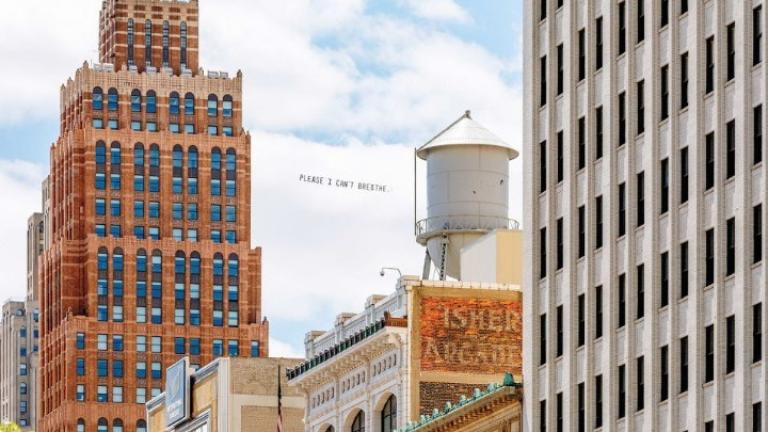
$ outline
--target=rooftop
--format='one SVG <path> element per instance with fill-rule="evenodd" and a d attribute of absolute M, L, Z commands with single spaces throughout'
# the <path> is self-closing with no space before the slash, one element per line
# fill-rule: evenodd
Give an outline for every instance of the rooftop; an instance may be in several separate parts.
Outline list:
<path fill-rule="evenodd" d="M 466 111 L 463 115 L 444 130 L 421 147 L 417 149 L 417 154 L 419 158 L 426 159 L 429 152 L 436 148 L 450 146 L 475 146 L 479 145 L 484 146 L 500 147 L 508 150 L 510 159 L 518 158 L 519 152 L 473 119 L 470 111 Z"/>

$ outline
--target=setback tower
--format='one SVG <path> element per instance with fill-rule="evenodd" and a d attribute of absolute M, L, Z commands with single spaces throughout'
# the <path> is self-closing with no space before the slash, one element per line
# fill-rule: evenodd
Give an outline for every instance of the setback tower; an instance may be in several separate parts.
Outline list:
<path fill-rule="evenodd" d="M 48 181 L 47 240 L 40 271 L 41 294 L 40 431 L 146 431 L 144 402 L 162 391 L 164 370 L 182 356 L 189 356 L 193 366 L 206 364 L 219 356 L 266 356 L 268 325 L 261 317 L 260 249 L 250 248 L 250 136 L 242 127 L 242 76 L 210 71 L 205 75 L 198 65 L 198 1 L 106 0 L 100 15 L 100 64 L 84 64 L 61 89 L 61 135 L 50 150 L 50 175 Z"/>

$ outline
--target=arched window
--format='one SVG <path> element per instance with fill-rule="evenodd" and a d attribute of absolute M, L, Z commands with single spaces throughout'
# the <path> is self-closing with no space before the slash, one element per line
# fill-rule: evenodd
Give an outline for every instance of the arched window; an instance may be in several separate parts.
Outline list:
<path fill-rule="evenodd" d="M 170 114 L 179 114 L 180 112 L 180 97 L 178 93 L 173 91 L 170 95 L 169 100 L 169 110 Z"/>
<path fill-rule="evenodd" d="M 183 150 L 181 146 L 176 144 L 173 148 L 172 159 L 173 168 L 177 168 L 181 169 L 183 166 Z"/>
<path fill-rule="evenodd" d="M 150 167 L 159 167 L 160 165 L 160 155 L 159 146 L 156 144 L 152 144 L 150 147 Z"/>
<path fill-rule="evenodd" d="M 365 432 L 365 415 L 363 411 L 360 411 L 356 416 L 353 421 L 351 429 L 351 432 Z"/>
<path fill-rule="evenodd" d="M 135 24 L 134 19 L 130 18 L 127 24 L 127 57 L 128 65 L 130 66 L 134 65 L 135 61 L 134 51 L 135 35 Z"/>
<path fill-rule="evenodd" d="M 228 258 L 228 267 L 227 271 L 228 275 L 228 326 L 235 327 L 239 325 L 239 308 L 238 304 L 239 298 L 239 260 L 237 254 L 230 254 Z"/>
<path fill-rule="evenodd" d="M 214 94 L 210 94 L 208 97 L 207 108 L 208 116 L 211 117 L 216 117 L 218 113 L 218 97 Z"/>
<path fill-rule="evenodd" d="M 195 98 L 193 94 L 188 92 L 185 96 L 184 101 L 184 109 L 185 115 L 194 115 L 195 111 Z"/>
<path fill-rule="evenodd" d="M 92 94 L 92 110 L 99 111 L 103 110 L 103 91 L 101 87 L 94 87 Z"/>
<path fill-rule="evenodd" d="M 108 110 L 111 112 L 116 112 L 118 109 L 119 98 L 118 94 L 117 89 L 111 87 L 108 91 Z"/>
<path fill-rule="evenodd" d="M 97 427 L 97 432 L 108 432 L 108 422 L 105 418 L 101 418 L 98 420 Z"/>
<path fill-rule="evenodd" d="M 170 42 L 170 27 L 169 23 L 166 19 L 163 23 L 162 44 L 162 59 L 163 67 L 168 67 L 170 60 L 170 50 L 169 46 Z"/>
<path fill-rule="evenodd" d="M 142 143 L 135 143 L 133 152 L 134 160 L 134 192 L 143 192 L 145 189 L 145 172 L 144 168 L 145 162 L 145 152 L 144 147 Z"/>
<path fill-rule="evenodd" d="M 155 91 L 150 89 L 147 93 L 146 108 L 146 112 L 149 113 L 156 113 L 157 111 L 157 96 Z"/>
<path fill-rule="evenodd" d="M 141 112 L 142 98 L 141 92 L 137 89 L 134 89 L 131 93 L 131 111 L 135 113 L 140 112 Z"/>
<path fill-rule="evenodd" d="M 95 161 L 97 166 L 104 166 L 106 163 L 106 147 L 105 142 L 101 141 L 96 142 L 95 157 Z"/>
<path fill-rule="evenodd" d="M 328 426 L 328 428 L 324 431 L 327 432 L 334 432 L 335 430 L 333 426 Z"/>
<path fill-rule="evenodd" d="M 221 152 L 219 148 L 213 148 L 211 155 L 211 196 L 221 196 L 221 165 L 222 157 Z"/>
<path fill-rule="evenodd" d="M 397 407 L 395 395 L 391 395 L 388 399 L 383 408 L 381 414 L 381 427 L 380 432 L 394 432 L 397 428 Z"/>
<path fill-rule="evenodd" d="M 236 151 L 231 148 L 227 149 L 226 156 L 226 194 L 228 197 L 232 197 L 236 196 L 237 162 L 237 158 Z"/>
<path fill-rule="evenodd" d="M 146 420 L 141 419 L 137 421 L 136 426 L 136 432 L 147 432 Z"/>
<path fill-rule="evenodd" d="M 180 25 L 180 62 L 182 67 L 185 68 L 187 65 L 187 26 L 186 22 L 182 21 Z"/>
<path fill-rule="evenodd" d="M 77 420 L 77 423 L 76 432 L 85 432 L 86 430 L 85 420 L 81 418 Z"/>
<path fill-rule="evenodd" d="M 230 254 L 228 258 L 228 276 L 230 279 L 239 277 L 239 260 L 237 254 Z"/>
<path fill-rule="evenodd" d="M 188 180 L 188 188 L 187 192 L 192 195 L 198 194 L 198 178 L 199 156 L 198 151 L 196 146 L 190 146 L 188 152 L 188 170 L 187 174 Z"/>
<path fill-rule="evenodd" d="M 231 118 L 233 114 L 233 99 L 231 95 L 224 95 L 223 100 L 222 113 L 224 118 Z"/>
<path fill-rule="evenodd" d="M 172 152 L 172 193 L 177 194 L 183 193 L 183 162 L 184 156 L 182 147 L 179 145 L 175 145 Z"/>
<path fill-rule="evenodd" d="M 120 419 L 115 419 L 113 422 L 112 432 L 123 432 L 123 421 Z"/>
<path fill-rule="evenodd" d="M 144 28 L 145 32 L 145 62 L 147 66 L 151 66 L 152 62 L 152 22 L 146 19 Z"/>

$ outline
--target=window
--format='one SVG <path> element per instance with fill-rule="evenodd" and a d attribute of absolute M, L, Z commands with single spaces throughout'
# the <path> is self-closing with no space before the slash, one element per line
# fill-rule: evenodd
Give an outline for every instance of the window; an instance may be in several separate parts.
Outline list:
<path fill-rule="evenodd" d="M 603 400 L 602 396 L 603 392 L 602 383 L 602 375 L 598 375 L 595 379 L 595 428 L 600 428 L 603 424 L 603 417 L 602 402 Z"/>
<path fill-rule="evenodd" d="M 152 362 L 151 365 L 151 378 L 154 379 L 162 379 L 162 366 L 160 362 Z"/>
<path fill-rule="evenodd" d="M 99 87 L 95 87 L 92 92 L 92 111 L 99 111 L 103 110 L 103 90 Z"/>
<path fill-rule="evenodd" d="M 563 131 L 559 131 L 557 135 L 557 182 L 559 183 L 563 181 L 564 177 L 564 135 Z"/>
<path fill-rule="evenodd" d="M 600 249 L 603 245 L 603 198 L 604 197 L 600 196 L 595 199 L 595 249 Z"/>
<path fill-rule="evenodd" d="M 97 376 L 100 377 L 107 377 L 108 375 L 108 360 L 106 359 L 97 359 Z"/>
<path fill-rule="evenodd" d="M 752 31 L 752 64 L 755 65 L 759 64 L 762 60 L 762 6 L 760 5 L 753 9 L 752 18 L 752 22 L 753 26 Z"/>
<path fill-rule="evenodd" d="M 669 260 L 669 252 L 665 252 L 661 254 L 660 261 L 660 291 L 661 289 L 660 298 L 660 307 L 665 307 L 669 305 L 669 270 L 670 265 Z"/>
<path fill-rule="evenodd" d="M 222 111 L 222 116 L 225 118 L 231 118 L 233 115 L 233 101 L 232 96 L 228 95 L 223 96 Z"/>
<path fill-rule="evenodd" d="M 547 59 L 546 55 L 540 58 L 540 106 L 545 106 L 547 102 Z"/>
<path fill-rule="evenodd" d="M 706 70 L 705 87 L 706 95 L 714 91 L 715 58 L 714 46 L 715 40 L 714 35 L 706 39 L 705 48 L 705 58 Z"/>
<path fill-rule="evenodd" d="M 585 432 L 586 428 L 586 410 L 585 383 L 578 383 L 577 392 L 578 414 L 578 432 Z"/>
<path fill-rule="evenodd" d="M 597 286 L 595 289 L 595 339 L 601 338 L 603 334 L 603 313 L 602 290 L 602 286 Z"/>
<path fill-rule="evenodd" d="M 661 119 L 662 121 L 666 120 L 669 116 L 669 100 L 670 94 L 669 71 L 669 67 L 670 66 L 666 65 L 661 68 Z"/>
<path fill-rule="evenodd" d="M 214 357 L 219 357 L 223 355 L 223 341 L 220 339 L 214 339 L 212 343 L 212 349 Z"/>
<path fill-rule="evenodd" d="M 539 145 L 539 168 L 540 179 L 539 188 L 541 194 L 547 190 L 547 159 L 546 155 L 547 155 L 546 141 L 542 141 Z"/>
<path fill-rule="evenodd" d="M 562 432 L 563 430 L 563 392 L 556 394 L 556 432 Z"/>
<path fill-rule="evenodd" d="M 586 243 L 586 209 L 583 205 L 578 208 L 578 254 L 579 258 L 585 257 Z"/>
<path fill-rule="evenodd" d="M 111 200 L 110 205 L 110 216 L 115 217 L 120 217 L 121 215 L 121 202 L 118 200 Z"/>
<path fill-rule="evenodd" d="M 352 423 L 351 430 L 351 432 L 365 432 L 365 415 L 363 411 L 361 409 L 355 417 Z"/>
<path fill-rule="evenodd" d="M 395 396 L 390 396 L 387 400 L 382 410 L 381 415 L 381 423 L 380 432 L 395 432 L 397 428 L 397 405 L 396 401 Z"/>
<path fill-rule="evenodd" d="M 236 222 L 237 217 L 236 206 L 231 205 L 227 205 L 226 208 L 226 222 Z"/>
<path fill-rule="evenodd" d="M 119 359 L 115 359 L 114 361 L 113 359 L 113 371 L 112 376 L 118 378 L 122 378 L 124 375 L 124 364 L 123 360 Z"/>
<path fill-rule="evenodd" d="M 86 370 L 86 366 L 85 359 L 83 358 L 77 358 L 76 361 L 76 375 L 79 376 L 85 376 Z"/>
<path fill-rule="evenodd" d="M 714 376 L 715 368 L 714 370 L 715 352 L 715 341 L 714 324 L 706 327 L 705 330 L 705 382 L 708 383 L 714 380 Z"/>
<path fill-rule="evenodd" d="M 183 203 L 173 203 L 172 206 L 172 216 L 173 220 L 183 220 L 184 211 L 183 208 Z"/>
<path fill-rule="evenodd" d="M 108 122 L 108 126 L 110 130 L 115 130 L 119 129 L 119 123 L 117 119 L 109 119 Z"/>
<path fill-rule="evenodd" d="M 209 136 L 217 136 L 218 134 L 218 127 L 214 125 L 209 125 L 207 129 L 208 132 L 207 132 Z"/>
<path fill-rule="evenodd" d="M 580 294 L 578 297 L 578 323 L 577 346 L 580 347 L 584 346 L 586 339 L 586 303 L 585 294 Z"/>
<path fill-rule="evenodd" d="M 230 137 L 234 136 L 233 129 L 231 126 L 223 126 L 222 129 L 222 135 L 229 137 Z"/>
<path fill-rule="evenodd" d="M 546 314 L 541 314 L 540 317 L 540 365 L 546 364 L 547 358 L 547 349 Z"/>
<path fill-rule="evenodd" d="M 736 351 L 735 316 L 732 315 L 726 318 L 726 361 L 725 372 L 726 374 L 734 372 L 736 357 L 735 359 Z"/>
<path fill-rule="evenodd" d="M 149 204 L 149 217 L 153 219 L 161 218 L 160 217 L 160 203 L 156 201 L 151 201 Z"/>
<path fill-rule="evenodd" d="M 116 112 L 118 109 L 118 104 L 119 98 L 117 89 L 111 87 L 108 91 L 108 111 L 112 112 Z"/>
<path fill-rule="evenodd" d="M 151 352 L 155 353 L 159 353 L 162 352 L 162 337 L 160 336 L 152 336 L 151 339 Z"/>
<path fill-rule="evenodd" d="M 136 364 L 136 378 L 139 379 L 145 379 L 147 375 L 146 370 L 146 362 L 144 361 L 137 361 Z"/>
<path fill-rule="evenodd" d="M 626 183 L 620 183 L 618 191 L 618 205 L 619 209 L 618 226 L 618 233 L 619 237 L 626 235 Z"/>
<path fill-rule="evenodd" d="M 174 342 L 174 353 L 177 354 L 185 354 L 186 350 L 185 348 L 186 342 L 185 338 L 183 337 L 175 337 Z"/>
<path fill-rule="evenodd" d="M 735 273 L 736 257 L 736 235 L 735 218 L 732 218 L 726 221 L 726 243 L 727 252 L 726 257 L 726 276 L 730 276 Z"/>
<path fill-rule="evenodd" d="M 96 216 L 105 216 L 106 214 L 106 203 L 104 199 L 102 198 L 97 198 L 95 201 L 95 212 Z"/>
<path fill-rule="evenodd" d="M 709 286 L 714 283 L 715 269 L 715 244 L 714 227 L 713 229 L 707 230 L 705 234 L 705 286 Z"/>
<path fill-rule="evenodd" d="M 619 111 L 619 146 L 625 145 L 626 141 L 626 92 L 621 92 L 618 97 Z"/>
<path fill-rule="evenodd" d="M 195 113 L 195 98 L 193 94 L 188 92 L 185 96 L 184 101 L 184 114 L 188 116 L 193 116 Z"/>
<path fill-rule="evenodd" d="M 727 26 L 726 32 L 727 44 L 727 75 L 726 80 L 729 81 L 735 78 L 735 58 L 736 54 L 735 41 L 735 23 L 732 23 Z"/>
<path fill-rule="evenodd" d="M 76 336 L 76 340 L 75 344 L 77 350 L 81 350 L 85 349 L 85 334 L 83 333 L 77 333 Z"/>
<path fill-rule="evenodd" d="M 688 60 L 688 52 L 682 54 L 680 58 L 680 105 L 681 109 L 686 108 L 689 103 L 688 91 L 689 87 Z"/>
<path fill-rule="evenodd" d="M 98 385 L 97 388 L 97 402 L 108 402 L 108 397 L 107 386 L 105 385 Z"/>
<path fill-rule="evenodd" d="M 563 218 L 557 219 L 557 236 L 556 253 L 557 269 L 559 270 L 563 268 L 564 264 L 564 225 Z"/>
<path fill-rule="evenodd" d="M 644 41 L 645 28 L 644 24 L 645 20 L 644 1 L 642 0 L 637 0 L 637 43 Z"/>
<path fill-rule="evenodd" d="M 726 422 L 725 420 L 726 426 L 726 432 L 735 432 L 735 415 L 734 413 L 730 413 L 726 415 Z"/>
<path fill-rule="evenodd" d="M 715 151 L 715 136 L 713 131 L 712 133 L 707 134 L 705 140 L 705 183 L 706 191 L 714 187 L 715 179 L 715 160 L 716 156 Z"/>
<path fill-rule="evenodd" d="M 221 213 L 221 205 L 217 204 L 213 204 L 212 206 L 211 204 L 211 221 L 216 222 L 220 222 L 222 218 Z"/>
<path fill-rule="evenodd" d="M 670 5 L 669 4 L 669 0 L 661 0 L 661 19 L 660 26 L 663 27 L 667 26 L 669 23 L 669 19 L 670 13 L 669 9 Z"/>
<path fill-rule="evenodd" d="M 237 242 L 237 238 L 236 231 L 234 230 L 227 230 L 225 234 L 226 236 L 226 240 L 228 244 L 236 244 Z"/>
<path fill-rule="evenodd" d="M 689 197 L 689 156 L 688 147 L 680 149 L 680 204 L 687 202 Z"/>
<path fill-rule="evenodd" d="M 680 0 L 680 14 L 682 15 L 688 12 L 688 0 Z"/>
<path fill-rule="evenodd" d="M 539 261 L 540 267 L 540 278 L 546 277 L 547 269 L 547 257 L 546 250 L 547 252 L 546 243 L 547 239 L 546 232 L 546 227 L 540 229 L 539 243 L 540 253 Z"/>
<path fill-rule="evenodd" d="M 689 361 L 688 344 L 688 336 L 680 338 L 680 393 L 685 393 L 688 389 L 688 365 Z"/>
<path fill-rule="evenodd" d="M 102 129 L 104 128 L 104 124 L 103 119 L 99 118 L 94 118 L 92 121 L 92 127 L 95 129 Z"/>
<path fill-rule="evenodd" d="M 752 424 L 753 422 L 752 432 L 762 432 L 762 406 L 761 402 L 757 402 L 752 405 Z"/>
<path fill-rule="evenodd" d="M 705 422 L 704 427 L 705 425 L 705 432 L 714 432 L 714 421 L 712 420 Z"/>
<path fill-rule="evenodd" d="M 626 324 L 626 310 L 627 306 L 626 301 L 626 274 L 623 273 L 618 276 L 618 328 L 623 328 Z"/>
<path fill-rule="evenodd" d="M 666 401 L 669 396 L 669 350 L 668 346 L 662 346 L 660 352 L 660 363 L 661 372 L 660 377 L 661 381 L 660 388 L 660 401 Z"/>
<path fill-rule="evenodd" d="M 626 416 L 626 365 L 620 365 L 618 368 L 618 418 L 621 419 Z"/>
<path fill-rule="evenodd" d="M 726 179 L 729 179 L 735 176 L 736 170 L 736 124 L 734 119 L 726 125 L 726 140 L 727 148 Z"/>
<path fill-rule="evenodd" d="M 207 105 L 207 109 L 208 117 L 217 117 L 218 113 L 218 97 L 214 94 L 210 94 L 208 97 Z"/>
<path fill-rule="evenodd" d="M 684 298 L 688 296 L 689 274 L 688 275 L 689 270 L 688 243 L 689 242 L 685 242 L 680 245 L 680 299 Z"/>
<path fill-rule="evenodd" d="M 557 45 L 557 95 L 561 95 L 564 90 L 564 49 L 563 44 Z"/>
<path fill-rule="evenodd" d="M 603 18 L 598 16 L 595 21 L 595 69 L 596 71 L 601 69 L 603 65 L 603 28 L 602 30 Z"/>
<path fill-rule="evenodd" d="M 236 340 L 230 340 L 229 339 L 227 348 L 228 356 L 233 357 L 237 357 L 239 354 L 239 348 L 238 341 Z"/>
<path fill-rule="evenodd" d="M 618 45 L 619 55 L 625 54 L 626 50 L 626 1 L 625 1 L 618 4 L 618 11 L 619 15 L 618 20 Z"/>
<path fill-rule="evenodd" d="M 184 128 L 184 132 L 187 134 L 195 134 L 195 127 L 194 123 L 185 123 Z"/>
<path fill-rule="evenodd" d="M 146 352 L 147 350 L 147 341 L 146 336 L 136 336 L 136 351 L 139 352 Z"/>
<path fill-rule="evenodd" d="M 603 154 L 603 107 L 598 107 L 595 111 L 595 160 L 602 158 Z"/>
<path fill-rule="evenodd" d="M 637 381 L 636 386 L 637 397 L 636 404 L 636 409 L 638 412 L 644 410 L 644 358 L 642 356 L 636 359 L 636 377 Z"/>
<path fill-rule="evenodd" d="M 76 400 L 79 401 L 85 401 L 85 385 L 81 384 L 77 384 L 76 387 Z"/>
<path fill-rule="evenodd" d="M 579 169 L 583 169 L 587 163 L 587 120 L 584 116 L 579 119 Z"/>
<path fill-rule="evenodd" d="M 644 102 L 644 80 L 640 80 L 642 81 L 637 82 L 637 135 L 643 134 L 645 129 Z"/>
<path fill-rule="evenodd" d="M 189 345 L 189 351 L 190 355 L 200 355 L 201 349 L 201 342 L 200 338 L 190 338 Z"/>
<path fill-rule="evenodd" d="M 759 105 L 753 109 L 753 165 L 762 162 L 763 154 L 763 122 L 762 105 Z"/>
<path fill-rule="evenodd" d="M 255 358 L 260 357 L 260 345 L 259 341 L 252 341 L 251 344 L 251 357 Z"/>
<path fill-rule="evenodd" d="M 138 113 L 142 111 L 142 97 L 141 93 L 138 89 L 134 89 L 131 94 L 131 111 L 135 113 Z"/>
<path fill-rule="evenodd" d="M 586 33 L 585 29 L 580 29 L 578 33 L 578 80 L 581 81 L 586 78 Z"/>
<path fill-rule="evenodd" d="M 106 334 L 98 334 L 97 337 L 97 350 L 100 351 L 107 351 L 108 347 L 107 336 Z"/>
<path fill-rule="evenodd" d="M 559 305 L 557 308 L 556 337 L 556 357 L 559 357 L 563 355 L 564 347 L 564 315 L 563 306 Z"/>
<path fill-rule="evenodd" d="M 763 356 L 762 341 L 762 303 L 760 303 L 752 306 L 752 324 L 753 328 L 752 333 L 752 362 L 756 363 L 761 361 Z"/>
<path fill-rule="evenodd" d="M 637 294 L 637 302 L 636 319 L 640 319 L 644 317 L 645 308 L 644 303 L 644 266 L 645 265 L 641 264 L 637 266 L 636 282 Z"/>
<path fill-rule="evenodd" d="M 547 0 L 540 0 L 540 19 L 542 20 L 546 19 L 547 15 Z"/>

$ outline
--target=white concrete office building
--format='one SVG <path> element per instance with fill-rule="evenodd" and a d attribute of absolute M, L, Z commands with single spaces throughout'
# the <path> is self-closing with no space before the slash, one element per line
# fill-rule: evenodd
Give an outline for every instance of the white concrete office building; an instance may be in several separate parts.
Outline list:
<path fill-rule="evenodd" d="M 525 415 L 527 431 L 765 431 L 768 424 L 768 371 L 766 367 L 766 309 L 768 253 L 763 233 L 768 221 L 768 156 L 765 141 L 768 106 L 767 4 L 761 0 L 525 0 L 525 203 L 526 207 L 525 346 Z"/>

